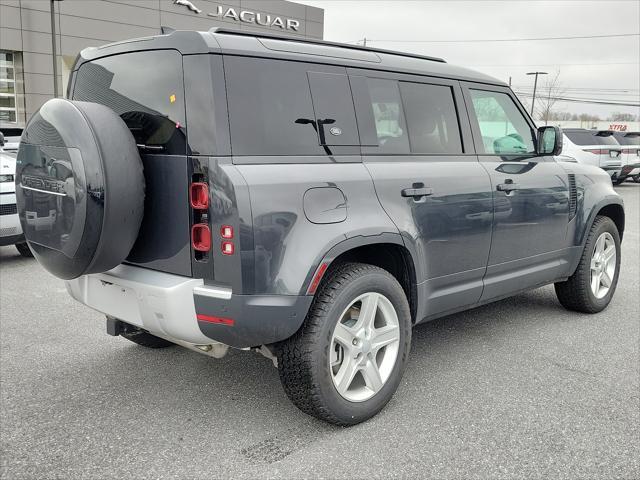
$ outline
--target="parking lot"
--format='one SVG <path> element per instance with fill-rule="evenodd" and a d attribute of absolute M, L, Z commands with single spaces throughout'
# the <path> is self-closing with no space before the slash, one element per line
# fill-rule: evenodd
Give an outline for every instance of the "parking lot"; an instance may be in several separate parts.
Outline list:
<path fill-rule="evenodd" d="M 1 426 L 0 477 L 5 478 L 121 478 L 314 477 L 337 478 L 371 477 L 486 478 L 496 477 L 567 478 L 637 478 L 640 474 L 640 397 L 639 317 L 640 184 L 626 183 L 619 187 L 627 208 L 627 224 L 623 244 L 623 263 L 617 292 L 608 310 L 593 316 L 571 313 L 560 307 L 551 286 L 417 327 L 408 368 L 397 394 L 381 415 L 350 429 L 331 427 L 302 414 L 286 398 L 270 360 L 250 352 L 234 352 L 219 361 L 179 348 L 151 350 L 106 335 L 104 317 L 70 299 L 62 281 L 47 273 L 32 260 L 21 258 L 13 247 L 0 248 Z"/>

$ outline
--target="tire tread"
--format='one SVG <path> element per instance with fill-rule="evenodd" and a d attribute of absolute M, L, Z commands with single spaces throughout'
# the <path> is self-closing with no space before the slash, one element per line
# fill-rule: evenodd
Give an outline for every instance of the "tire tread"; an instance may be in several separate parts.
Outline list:
<path fill-rule="evenodd" d="M 278 345 L 278 369 L 282 385 L 289 399 L 302 411 L 307 414 L 336 425 L 346 426 L 352 424 L 342 420 L 330 411 L 323 402 L 319 386 L 314 381 L 311 374 L 312 368 L 312 354 L 321 338 L 320 330 L 327 318 L 327 314 L 342 289 L 352 281 L 361 276 L 370 273 L 388 272 L 376 266 L 357 263 L 344 263 L 329 272 L 315 296 L 306 319 L 301 328 L 289 339 Z"/>
<path fill-rule="evenodd" d="M 597 313 L 603 309 L 594 304 L 589 296 L 590 288 L 590 260 L 595 235 L 603 224 L 611 224 L 615 230 L 615 225 L 609 217 L 603 216 L 597 216 L 592 225 L 590 230 L 577 268 L 573 275 L 563 282 L 554 283 L 555 289 L 557 297 L 563 307 L 567 309 L 584 313 Z"/>

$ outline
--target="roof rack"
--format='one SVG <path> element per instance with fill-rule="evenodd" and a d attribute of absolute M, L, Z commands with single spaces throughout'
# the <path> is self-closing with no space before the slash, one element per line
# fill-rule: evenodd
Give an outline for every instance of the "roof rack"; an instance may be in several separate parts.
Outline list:
<path fill-rule="evenodd" d="M 365 51 L 415 58 L 442 63 L 447 62 L 441 58 L 384 49 L 374 48 L 321 40 L 314 40 L 305 38 L 269 33 L 260 33 L 221 27 L 214 27 L 208 32 L 219 34 L 223 34 L 271 39 L 303 43 L 315 44 L 336 47 L 354 50 Z"/>

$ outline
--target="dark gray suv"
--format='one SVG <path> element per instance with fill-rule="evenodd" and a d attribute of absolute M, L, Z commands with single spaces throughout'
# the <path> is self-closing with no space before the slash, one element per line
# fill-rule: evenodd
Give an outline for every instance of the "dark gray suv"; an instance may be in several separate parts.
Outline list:
<path fill-rule="evenodd" d="M 606 308 L 614 293 L 618 277 L 625 210 L 606 173 L 596 167 L 555 161 L 563 136 L 554 126 L 537 129 L 511 90 L 498 80 L 428 57 L 329 43 L 218 29 L 210 32 L 183 31 L 83 50 L 74 66 L 66 99 L 49 100 L 31 119 L 23 135 L 17 162 L 16 189 L 21 226 L 39 263 L 65 281 L 72 297 L 106 315 L 108 332 L 152 348 L 177 344 L 217 358 L 232 348 L 260 351 L 277 365 L 286 394 L 303 411 L 332 423 L 347 425 L 364 421 L 382 409 L 398 386 L 409 355 L 412 326 L 553 282 L 563 307 L 590 314 Z"/>

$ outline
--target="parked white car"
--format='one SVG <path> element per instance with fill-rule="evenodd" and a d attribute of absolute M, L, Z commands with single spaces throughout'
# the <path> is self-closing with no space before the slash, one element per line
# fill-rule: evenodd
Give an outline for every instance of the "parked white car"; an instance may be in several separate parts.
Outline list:
<path fill-rule="evenodd" d="M 576 162 L 597 166 L 606 171 L 611 176 L 612 181 L 616 181 L 620 177 L 623 165 L 622 156 L 622 148 L 615 137 L 613 136 L 613 132 L 572 128 L 562 130 L 564 134 L 563 142 L 562 155 L 569 158 L 575 159 Z"/>
<path fill-rule="evenodd" d="M 32 254 L 25 240 L 17 212 L 15 189 L 16 152 L 8 151 L 0 151 L 0 246 L 15 245 L 18 251 L 23 256 L 31 258 Z"/>
<path fill-rule="evenodd" d="M 618 183 L 621 183 L 628 178 L 632 178 L 635 183 L 640 183 L 640 132 L 615 132 L 614 135 L 622 149 L 622 170 L 620 175 L 618 178 Z"/>
<path fill-rule="evenodd" d="M 23 130 L 20 128 L 3 128 L 0 132 L 0 151 L 17 152 L 20 143 L 21 135 Z"/>

